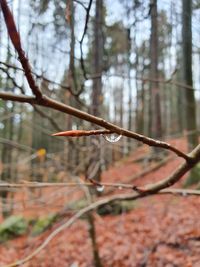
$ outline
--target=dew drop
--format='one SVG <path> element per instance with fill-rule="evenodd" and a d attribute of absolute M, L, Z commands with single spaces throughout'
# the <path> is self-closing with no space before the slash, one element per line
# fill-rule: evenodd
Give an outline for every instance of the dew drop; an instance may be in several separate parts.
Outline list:
<path fill-rule="evenodd" d="M 104 134 L 103 136 L 105 140 L 111 143 L 113 143 L 117 142 L 121 139 L 122 135 L 119 135 L 115 133 L 111 134 Z"/>
<path fill-rule="evenodd" d="M 187 192 L 183 192 L 182 195 L 182 196 L 186 197 L 187 196 Z"/>
<path fill-rule="evenodd" d="M 103 192 L 104 190 L 104 186 L 102 185 L 98 185 L 96 188 L 97 191 L 99 192 Z"/>

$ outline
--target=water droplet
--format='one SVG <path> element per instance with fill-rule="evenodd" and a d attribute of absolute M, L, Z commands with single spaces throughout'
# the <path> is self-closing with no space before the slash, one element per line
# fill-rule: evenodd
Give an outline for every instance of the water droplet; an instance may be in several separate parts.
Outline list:
<path fill-rule="evenodd" d="M 183 192 L 182 195 L 182 196 L 186 197 L 187 196 L 187 192 Z"/>
<path fill-rule="evenodd" d="M 119 135 L 115 133 L 111 134 L 103 134 L 104 139 L 109 142 L 112 143 L 113 143 L 117 142 L 121 139 L 122 135 Z"/>
<path fill-rule="evenodd" d="M 104 186 L 102 185 L 98 185 L 96 188 L 97 191 L 99 192 L 103 192 L 104 190 Z"/>
<path fill-rule="evenodd" d="M 118 186 L 118 189 L 121 190 L 122 190 L 122 186 Z"/>

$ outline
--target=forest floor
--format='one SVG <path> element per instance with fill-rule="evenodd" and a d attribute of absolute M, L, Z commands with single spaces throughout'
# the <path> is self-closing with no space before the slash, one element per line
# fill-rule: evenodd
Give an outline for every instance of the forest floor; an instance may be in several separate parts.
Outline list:
<path fill-rule="evenodd" d="M 200 267 L 200 225 L 199 214 L 200 198 L 195 196 L 156 195 L 143 199 L 135 201 L 131 210 L 125 211 L 118 215 L 110 215 L 102 216 L 95 214 L 95 223 L 97 234 L 97 241 L 101 260 L 104 267 Z M 85 219 L 79 219 L 68 229 L 64 230 L 53 239 L 38 255 L 28 262 L 22 265 L 26 267 L 51 267 L 55 266 L 78 267 L 94 267 L 91 240 L 89 237 L 88 224 Z M 137 185 L 141 185 L 157 181 L 165 177 L 173 171 L 180 163 L 182 159 L 178 158 L 171 154 L 170 158 L 159 166 L 154 162 L 147 166 L 150 171 L 146 172 L 146 166 L 144 161 L 139 161 L 139 157 L 149 152 L 149 147 L 142 146 L 128 158 L 116 164 L 103 174 L 103 181 L 114 182 L 133 183 Z M 35 197 L 35 201 L 27 201 L 27 194 L 17 194 L 15 201 L 15 214 L 22 214 L 27 217 L 39 216 L 64 209 L 69 201 L 81 199 L 79 198 L 85 194 L 81 191 L 67 188 L 63 188 L 56 191 L 52 189 L 46 189 L 42 190 L 38 193 L 32 192 Z M 62 220 L 53 225 L 53 227 L 42 234 L 35 237 L 27 235 L 8 241 L 0 245 L 0 266 L 10 263 L 18 259 L 22 259 L 36 249 L 49 235 L 54 230 L 64 222 L 69 219 L 70 211 Z M 187 148 L 184 140 L 174 140 L 170 142 L 183 150 Z M 117 189 L 113 192 L 106 190 L 101 196 L 131 191 Z M 185 177 L 175 186 L 180 188 L 185 178 Z"/>

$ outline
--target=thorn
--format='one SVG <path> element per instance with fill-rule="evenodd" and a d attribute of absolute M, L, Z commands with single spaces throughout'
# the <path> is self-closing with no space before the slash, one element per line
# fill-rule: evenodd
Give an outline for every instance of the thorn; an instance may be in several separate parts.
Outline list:
<path fill-rule="evenodd" d="M 65 136 L 76 137 L 83 136 L 85 131 L 79 130 L 71 130 L 69 131 L 65 131 L 52 134 L 52 136 Z"/>

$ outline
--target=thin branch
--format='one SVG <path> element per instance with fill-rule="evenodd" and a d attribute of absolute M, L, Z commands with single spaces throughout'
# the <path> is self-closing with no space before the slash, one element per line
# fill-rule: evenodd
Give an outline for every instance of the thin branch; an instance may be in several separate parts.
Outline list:
<path fill-rule="evenodd" d="M 14 189 L 25 188 L 33 188 L 37 189 L 46 188 L 57 188 L 62 187 L 60 188 L 69 187 L 76 187 L 80 185 L 90 187 L 94 187 L 94 184 L 90 182 L 85 182 L 80 179 L 80 182 L 60 182 L 62 183 L 57 182 L 53 183 L 43 182 L 33 182 L 25 181 L 22 183 L 0 183 L 0 189 L 11 189 L 16 188 Z M 162 190 L 157 193 L 162 194 L 175 194 L 177 195 L 182 194 L 183 196 L 190 195 L 200 195 L 200 190 L 188 189 L 167 188 Z M 120 189 L 118 190 L 127 189 L 133 189 L 133 185 L 132 184 L 118 183 L 107 183 L 102 181 L 101 186 L 108 188 L 110 187 Z"/>
<path fill-rule="evenodd" d="M 86 11 L 87 9 L 87 8 L 81 1 L 77 0 L 72 0 L 75 2 L 78 4 L 80 4 Z"/>
<path fill-rule="evenodd" d="M 167 79 L 168 80 L 160 79 L 153 79 L 148 77 L 144 78 L 145 77 L 139 77 L 135 76 L 129 77 L 127 75 L 123 74 L 116 73 L 112 74 L 108 74 L 104 73 L 104 76 L 109 77 L 117 76 L 118 77 L 135 79 L 140 81 L 147 82 L 155 82 L 165 84 L 171 84 L 177 86 L 175 87 L 190 89 L 188 90 L 200 91 L 200 89 L 194 88 L 194 87 L 183 83 L 178 81 L 171 78 Z M 80 93 L 73 93 L 70 87 L 71 86 L 64 85 L 60 83 L 56 82 L 45 77 L 41 74 L 37 74 L 36 72 L 32 71 L 30 72 L 35 75 L 38 79 L 42 79 L 48 82 L 59 86 L 64 89 L 69 90 L 69 91 L 72 95 L 76 96 Z M 1 61 L 0 60 L 0 64 L 1 64 L 9 68 L 15 69 L 21 71 L 25 72 L 24 71 L 23 69 L 8 63 Z M 87 75 L 87 80 L 89 80 L 98 79 L 98 78 L 103 75 L 99 73 L 92 73 L 94 74 Z"/>
<path fill-rule="evenodd" d="M 53 116 L 50 116 L 46 113 L 44 112 L 40 109 L 34 105 L 33 106 L 34 110 L 42 117 L 48 119 L 49 121 L 56 130 L 61 131 L 61 129 L 57 123 L 52 117 Z"/>
<path fill-rule="evenodd" d="M 191 156 L 184 153 L 175 147 L 165 142 L 153 139 L 137 133 L 127 130 L 109 122 L 103 119 L 77 109 L 52 99 L 44 95 L 42 97 L 39 101 L 34 97 L 22 95 L 18 95 L 10 93 L 4 92 L 0 92 L 0 98 L 6 100 L 16 101 L 21 102 L 28 103 L 32 105 L 36 104 L 42 106 L 54 109 L 55 110 L 63 112 L 84 120 L 95 124 L 120 135 L 121 135 L 134 139 L 150 146 L 160 147 L 171 151 L 178 155 L 178 156 L 183 158 L 187 161 L 190 162 L 194 160 Z"/>
<path fill-rule="evenodd" d="M 13 84 L 14 86 L 20 90 L 22 94 L 25 94 L 25 90 L 24 90 L 23 86 L 18 85 L 16 81 L 15 82 L 15 78 L 14 78 L 10 75 L 9 71 L 1 67 L 0 66 L 0 70 L 6 74 L 8 78 Z"/>
<path fill-rule="evenodd" d="M 84 29 L 81 39 L 79 43 L 80 43 L 80 47 L 81 57 L 80 59 L 82 71 L 83 71 L 83 75 L 86 81 L 88 79 L 87 76 L 86 72 L 85 67 L 83 56 L 83 49 L 82 47 L 84 39 L 85 36 L 87 31 L 89 18 L 90 10 L 92 5 L 92 1 L 94 0 L 90 0 L 87 8 L 86 9 L 86 16 Z"/>
<path fill-rule="evenodd" d="M 17 52 L 19 57 L 19 61 L 20 61 L 23 68 L 29 85 L 33 93 L 36 97 L 38 99 L 42 98 L 42 94 L 40 90 L 36 84 L 32 74 L 31 71 L 31 67 L 28 60 L 25 55 L 25 53 L 22 48 L 21 43 L 20 36 L 17 30 L 13 16 L 7 4 L 6 0 L 1 0 L 0 3 L 4 17 L 6 24 L 7 30 L 14 47 L 15 48 Z"/>
<path fill-rule="evenodd" d="M 86 16 L 84 29 L 80 42 L 80 44 L 82 44 L 86 33 L 87 31 L 89 18 L 90 10 L 92 5 L 92 1 L 94 0 L 90 0 L 90 1 L 87 8 L 86 9 Z"/>
<path fill-rule="evenodd" d="M 61 83 L 51 80 L 47 78 L 42 74 L 39 74 L 35 72 L 32 69 L 31 72 L 37 79 L 42 79 L 47 82 L 51 84 L 53 84 L 59 86 L 61 89 L 68 90 L 71 95 L 75 97 L 76 101 L 82 105 L 84 105 L 84 103 L 78 98 L 79 94 L 80 93 L 74 93 L 69 85 L 65 85 Z M 9 68 L 11 68 L 15 70 L 19 70 L 20 71 L 25 72 L 24 69 L 11 64 L 5 63 L 7 62 L 0 61 L 0 65 L 1 64 Z"/>
<path fill-rule="evenodd" d="M 21 94 L 18 95 L 16 94 L 4 91 L 0 91 L 0 98 L 7 101 L 9 100 L 10 101 L 14 101 L 23 103 L 27 103 L 32 104 L 30 105 L 36 104 L 36 98 L 32 96 L 28 96 Z"/>
<path fill-rule="evenodd" d="M 42 117 L 47 119 L 56 130 L 61 131 L 61 129 L 57 122 L 51 117 L 53 116 L 49 116 L 47 113 L 43 112 L 41 109 L 37 109 L 39 108 L 35 105 L 32 105 L 35 111 Z M 69 139 L 68 138 L 68 142 L 74 146 L 75 146 L 75 142 L 73 140 Z"/>
<path fill-rule="evenodd" d="M 32 71 L 30 72 L 39 79 L 42 79 L 47 82 L 55 85 L 58 85 L 61 89 L 68 90 L 69 92 L 74 98 L 77 102 L 83 106 L 85 106 L 85 105 L 79 98 L 79 96 L 82 90 L 82 87 L 78 93 L 74 93 L 69 85 L 64 85 L 58 82 L 53 81 L 45 77 L 41 74 L 37 74 L 36 72 Z M 24 69 L 18 67 L 7 63 L 5 62 L 0 61 L 0 64 L 5 65 L 6 67 L 21 71 L 25 72 L 24 71 Z M 15 86 L 20 89 L 22 89 L 17 85 Z M 23 93 L 25 93 L 22 90 L 20 91 Z"/>
<path fill-rule="evenodd" d="M 56 228 L 44 241 L 40 246 L 36 248 L 33 252 L 23 259 L 17 261 L 7 265 L 1 267 L 14 267 L 19 266 L 29 261 L 39 254 L 49 243 L 52 239 L 56 237 L 59 233 L 68 228 L 76 221 L 84 215 L 101 206 L 112 203 L 118 201 L 125 201 L 123 200 L 130 201 L 145 197 L 148 195 L 142 195 L 135 193 L 131 193 L 133 194 L 121 194 L 104 198 L 95 202 L 80 210 L 65 223 L 62 225 Z M 167 189 L 169 190 L 164 190 L 158 193 L 161 194 L 178 194 L 182 196 L 191 195 L 200 195 L 200 191 L 198 190 L 194 190 L 174 189 Z"/>
<path fill-rule="evenodd" d="M 35 151 L 35 149 L 33 149 L 33 148 L 23 144 L 21 144 L 12 140 L 0 137 L 0 143 L 1 143 L 17 148 L 22 150 L 31 151 Z"/>
<path fill-rule="evenodd" d="M 85 182 L 81 180 L 81 182 L 80 183 L 76 182 L 64 182 L 58 183 L 60 182 L 55 183 L 41 182 L 33 182 L 25 181 L 22 183 L 4 183 L 6 182 L 0 183 L 0 189 L 3 188 L 36 188 L 59 187 L 63 187 L 61 188 L 68 187 L 76 187 L 79 185 L 83 185 L 89 187 L 94 187 L 94 184 L 90 182 Z M 112 187 L 122 189 L 133 189 L 133 185 L 132 184 L 116 183 L 105 183 L 101 182 L 101 184 L 99 184 L 96 186 L 100 185 L 106 187 Z"/>
<path fill-rule="evenodd" d="M 158 79 L 146 78 L 136 77 L 137 80 L 140 80 L 144 82 L 156 82 L 166 84 L 172 84 L 178 87 L 180 87 L 192 90 L 199 91 L 200 89 L 197 89 L 191 86 L 177 81 L 172 79 L 173 78 L 165 80 L 163 79 Z"/>
<path fill-rule="evenodd" d="M 186 161 L 179 166 L 173 173 L 166 178 L 156 183 L 147 185 L 145 187 L 141 188 L 135 188 L 136 190 L 139 189 L 139 191 L 143 194 L 149 194 L 158 192 L 163 189 L 164 189 L 173 185 L 181 179 L 184 174 L 185 174 L 195 166 L 200 160 L 200 143 L 189 155 L 190 158 L 194 158 L 193 159 L 192 161 Z"/>
<path fill-rule="evenodd" d="M 200 89 L 194 88 L 193 86 L 185 84 L 181 82 L 174 80 L 172 77 L 166 80 L 164 79 L 155 79 L 147 77 L 146 78 L 144 77 L 133 76 L 129 77 L 128 75 L 119 73 L 108 74 L 104 73 L 104 76 L 109 77 L 117 77 L 133 79 L 145 82 L 155 82 L 165 84 L 171 84 L 177 86 L 175 87 L 186 88 L 190 90 L 199 91 L 200 91 Z M 88 80 L 97 79 L 103 75 L 100 73 L 94 73 L 87 76 L 87 78 Z"/>
<path fill-rule="evenodd" d="M 54 81 L 47 78 L 42 74 L 39 74 L 35 72 L 32 70 L 31 69 L 31 73 L 39 79 L 43 79 L 45 81 L 49 83 L 57 85 L 62 88 L 68 90 L 69 90 L 69 91 L 72 95 L 73 91 L 72 93 L 70 86 L 67 86 Z M 9 68 L 20 71 L 24 72 L 24 69 L 8 63 L 1 61 L 0 60 L 0 64 L 1 64 L 7 67 L 8 68 Z"/>

